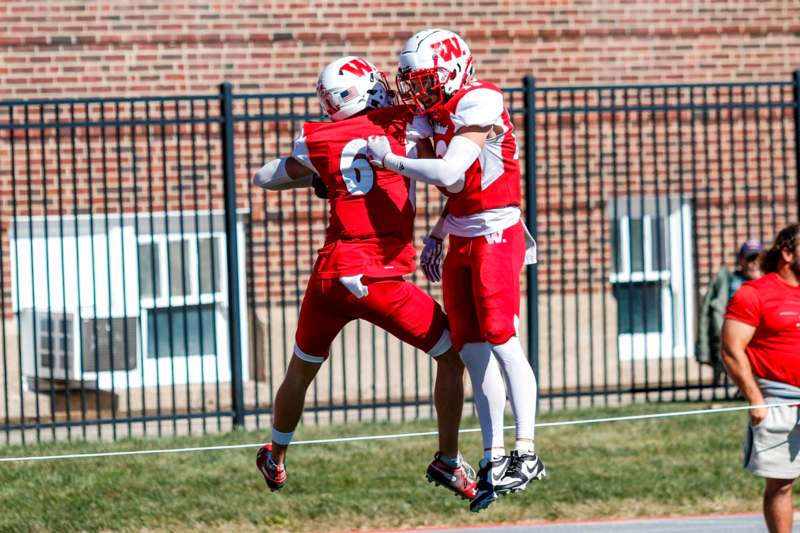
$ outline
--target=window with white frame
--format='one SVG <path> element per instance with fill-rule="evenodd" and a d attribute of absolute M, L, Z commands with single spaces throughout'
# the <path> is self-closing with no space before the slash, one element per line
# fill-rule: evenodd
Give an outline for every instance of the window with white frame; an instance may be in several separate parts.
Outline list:
<path fill-rule="evenodd" d="M 217 322 L 214 315 L 219 312 L 226 296 L 220 269 L 220 258 L 223 252 L 224 233 L 208 234 L 142 236 L 138 242 L 138 269 L 140 293 L 142 308 L 146 315 L 146 357 L 153 359 L 212 355 L 216 352 Z"/>
<path fill-rule="evenodd" d="M 228 346 L 228 302 L 223 213 L 156 213 L 96 216 L 20 218 L 11 231 L 12 288 L 13 304 L 20 321 L 24 376 L 31 378 L 81 379 L 101 387 L 142 386 L 176 383 L 195 383 L 230 380 L 231 367 Z M 241 306 L 246 302 L 243 224 L 239 221 L 237 228 Z M 247 378 L 247 343 L 243 343 L 243 376 Z M 242 320 L 240 336 L 247 339 L 247 322 Z"/>
<path fill-rule="evenodd" d="M 617 320 L 619 357 L 624 360 L 683 356 L 692 344 L 691 322 L 693 318 L 693 304 L 691 300 L 693 279 L 691 255 L 691 215 L 688 202 L 674 197 L 629 197 L 618 199 L 610 204 L 608 214 L 611 219 L 613 263 L 610 280 L 617 305 Z"/>
<path fill-rule="evenodd" d="M 612 223 L 613 233 L 614 269 L 612 275 L 612 281 L 618 301 L 618 326 L 620 334 L 636 334 L 658 332 L 663 329 L 663 290 L 670 278 L 668 255 L 669 245 L 666 228 L 667 225 L 663 217 L 644 214 L 637 218 L 626 215 L 618 218 Z"/>

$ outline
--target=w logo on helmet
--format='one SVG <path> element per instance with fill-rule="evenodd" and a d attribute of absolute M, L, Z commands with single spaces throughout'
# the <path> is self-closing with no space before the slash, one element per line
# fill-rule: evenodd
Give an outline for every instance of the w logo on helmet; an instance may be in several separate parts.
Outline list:
<path fill-rule="evenodd" d="M 451 37 L 434 44 L 431 46 L 444 61 L 449 61 L 453 58 L 461 57 L 464 53 L 459 41 L 456 37 Z"/>
<path fill-rule="evenodd" d="M 346 71 L 357 76 L 365 75 L 373 72 L 374 68 L 372 65 L 365 60 L 360 58 L 357 58 L 345 64 L 340 68 L 340 74 L 344 71 Z"/>

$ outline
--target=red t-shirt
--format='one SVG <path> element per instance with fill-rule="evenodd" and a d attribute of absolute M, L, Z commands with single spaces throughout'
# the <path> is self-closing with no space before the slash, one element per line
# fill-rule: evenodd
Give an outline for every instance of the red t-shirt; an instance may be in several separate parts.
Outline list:
<path fill-rule="evenodd" d="M 755 376 L 800 387 L 800 287 L 794 287 L 789 285 L 775 273 L 770 273 L 756 280 L 745 283 L 734 295 L 729 302 L 725 318 L 748 324 L 756 328 L 754 335 L 746 348 L 746 353 Z"/>
<path fill-rule="evenodd" d="M 293 157 L 317 172 L 327 187 L 329 196 L 330 215 L 325 244 L 320 251 L 314 270 L 318 277 L 331 278 L 360 274 L 370 277 L 390 277 L 412 273 L 415 267 L 415 249 L 412 243 L 415 206 L 410 180 L 392 171 L 371 166 L 366 157 L 366 138 L 370 135 L 387 135 L 393 152 L 406 156 L 408 144 L 414 135 L 415 115 L 406 105 L 375 110 L 339 122 L 305 122 L 301 136 L 295 141 Z"/>

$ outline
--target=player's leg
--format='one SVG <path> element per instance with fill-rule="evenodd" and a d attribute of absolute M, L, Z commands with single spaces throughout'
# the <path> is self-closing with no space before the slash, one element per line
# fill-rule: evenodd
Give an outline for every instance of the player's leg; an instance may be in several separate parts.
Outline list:
<path fill-rule="evenodd" d="M 464 366 L 458 354 L 451 345 L 447 350 L 434 358 L 437 364 L 433 395 L 434 405 L 437 415 L 439 451 L 448 457 L 454 458 L 458 457 L 459 451 L 459 428 L 463 409 L 464 393 L 463 381 L 464 371 Z"/>
<path fill-rule="evenodd" d="M 765 481 L 765 488 L 763 498 L 763 511 L 768 528 L 770 532 L 780 533 L 792 531 L 793 514 L 792 507 L 792 489 L 794 480 L 790 479 L 775 479 L 767 478 Z"/>
<path fill-rule="evenodd" d="M 471 466 L 464 460 L 459 450 L 459 431 L 464 399 L 464 366 L 458 352 L 451 346 L 445 353 L 436 357 L 437 367 L 434 389 L 434 403 L 437 414 L 439 449 L 427 469 L 426 475 L 429 481 L 451 489 L 468 499 L 473 499 L 476 490 L 475 473 Z"/>
<path fill-rule="evenodd" d="M 443 433 L 440 437 L 441 452 L 454 456 L 458 453 L 458 432 L 463 402 L 463 365 L 453 349 L 447 319 L 439 304 L 417 286 L 401 278 L 361 278 L 370 291 L 366 297 L 354 300 L 353 314 L 374 324 L 407 343 L 431 355 L 437 363 L 437 372 L 434 396 L 434 402 L 437 408 Z"/>
<path fill-rule="evenodd" d="M 468 239 L 450 235 L 450 249 L 444 261 L 442 278 L 445 309 L 448 315 L 454 347 L 458 350 L 469 373 L 473 388 L 474 399 L 482 431 L 485 457 L 491 458 L 493 451 L 500 455 L 504 453 L 503 434 L 503 412 L 505 404 L 505 393 L 501 375 L 496 362 L 492 358 L 490 346 L 481 338 L 472 289 L 472 275 L 469 253 L 471 245 Z"/>
<path fill-rule="evenodd" d="M 470 342 L 463 345 L 460 354 L 469 373 L 472 385 L 475 404 L 479 419 L 482 432 L 483 448 L 483 457 L 488 459 L 505 455 L 505 448 L 503 434 L 503 416 L 506 400 L 506 394 L 500 367 L 492 355 L 491 346 L 485 342 Z"/>
<path fill-rule="evenodd" d="M 458 434 L 463 406 L 463 381 L 464 367 L 452 344 L 447 326 L 447 318 L 439 305 L 426 293 L 413 284 L 400 278 L 364 280 L 370 291 L 366 297 L 357 300 L 358 310 L 353 307 L 353 314 L 373 323 L 407 343 L 431 355 L 438 362 L 434 392 L 434 404 L 436 408 L 440 448 L 428 470 L 428 479 L 470 499 L 474 493 L 474 482 L 469 474 L 470 468 L 463 462 L 458 447 Z"/>
<path fill-rule="evenodd" d="M 339 283 L 332 280 L 321 280 L 312 275 L 309 283 L 301 307 L 296 336 L 296 342 L 288 368 L 273 402 L 273 410 L 271 443 L 265 445 L 259 450 L 256 463 L 268 486 L 273 491 L 282 488 L 286 480 L 285 461 L 288 447 L 293 437 L 294 431 L 302 415 L 307 390 L 329 353 L 332 341 L 341 330 L 352 318 L 346 315 L 336 301 L 331 287 L 333 283 Z"/>
<path fill-rule="evenodd" d="M 523 489 L 531 479 L 538 479 L 544 475 L 544 467 L 534 452 L 534 433 L 536 410 L 537 385 L 535 376 L 520 342 L 518 334 L 518 319 L 520 307 L 520 288 L 519 279 L 524 257 L 524 236 L 521 224 L 505 229 L 501 239 L 476 239 L 473 251 L 473 289 L 475 293 L 481 332 L 491 347 L 492 354 L 498 362 L 507 386 L 507 392 L 515 419 L 516 433 L 515 448 L 511 455 L 512 460 L 506 476 L 496 488 L 500 493 Z"/>
<path fill-rule="evenodd" d="M 470 240 L 450 235 L 450 249 L 443 266 L 443 287 L 445 306 L 450 321 L 454 345 L 459 350 L 472 382 L 474 400 L 482 433 L 484 456 L 478 476 L 478 490 L 470 505 L 471 510 L 478 511 L 490 505 L 496 498 L 491 481 L 493 477 L 503 477 L 508 461 L 504 456 L 505 452 L 503 437 L 503 413 L 506 399 L 503 381 L 498 364 L 492 355 L 490 345 L 481 338 L 472 289 L 472 274 L 469 255 L 471 247 Z"/>
<path fill-rule="evenodd" d="M 473 283 L 481 332 L 485 340 L 491 344 L 493 354 L 499 363 L 509 389 L 508 394 L 517 425 L 517 439 L 516 448 L 531 452 L 533 443 L 537 386 L 534 375 L 518 337 L 518 328 L 520 304 L 520 284 L 519 280 L 524 254 L 524 237 L 521 225 L 517 224 L 503 231 L 501 239 L 494 239 L 490 242 L 484 238 L 475 240 L 473 259 Z"/>
<path fill-rule="evenodd" d="M 317 374 L 321 366 L 321 362 L 310 362 L 298 356 L 298 349 L 296 347 L 283 380 L 275 396 L 273 404 L 272 429 L 272 454 L 276 463 L 283 464 L 285 460 L 286 450 L 292 439 L 294 431 L 302 415 L 306 393 L 311 383 Z"/>
<path fill-rule="evenodd" d="M 470 503 L 470 511 L 477 512 L 489 506 L 497 497 L 497 483 L 505 477 L 511 459 L 505 455 L 503 428 L 503 419 L 506 397 L 506 393 L 499 365 L 491 351 L 491 345 L 485 342 L 465 344 L 461 351 L 462 357 L 469 372 L 473 388 L 473 394 L 482 432 L 484 455 L 480 462 L 480 468 L 477 475 L 478 481 L 476 496 Z"/>
<path fill-rule="evenodd" d="M 493 346 L 493 353 L 497 359 L 504 374 L 515 420 L 516 432 L 515 448 L 510 455 L 511 461 L 502 484 L 501 492 L 523 490 L 532 479 L 540 479 L 546 475 L 545 467 L 534 451 L 534 431 L 536 412 L 537 383 L 534 374 L 526 357 L 518 336 L 513 336 L 505 343 Z"/>

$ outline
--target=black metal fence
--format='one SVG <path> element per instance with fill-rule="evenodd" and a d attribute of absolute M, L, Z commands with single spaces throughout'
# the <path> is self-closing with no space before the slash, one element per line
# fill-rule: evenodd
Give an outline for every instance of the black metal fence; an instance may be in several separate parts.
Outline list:
<path fill-rule="evenodd" d="M 268 159 L 288 152 L 303 122 L 320 116 L 312 94 L 236 95 L 223 83 L 219 95 L 0 102 L 0 306 L 3 311 L 0 426 L 6 441 L 217 431 L 237 425 L 255 428 L 268 424 L 272 401 L 292 352 L 294 329 L 303 291 L 326 226 L 327 206 L 304 189 L 271 194 L 249 186 L 249 176 Z M 532 78 L 505 94 L 521 146 L 526 188 L 526 218 L 538 239 L 540 263 L 527 271 L 521 331 L 538 375 L 543 407 L 646 400 L 703 399 L 731 393 L 694 359 L 698 302 L 713 276 L 723 263 L 731 266 L 738 243 L 746 238 L 770 239 L 778 228 L 797 218 L 798 107 L 800 78 L 792 82 L 594 87 L 537 87 Z M 348 324 L 309 393 L 305 422 L 430 418 L 434 365 L 429 358 L 367 323 Z M 438 193 L 427 188 L 418 193 L 417 236 L 423 235 L 442 206 Z M 441 290 L 416 274 L 413 279 L 439 298 Z"/>
<path fill-rule="evenodd" d="M 714 380 L 712 368 L 699 366 L 694 356 L 698 338 L 706 332 L 698 327 L 701 297 L 723 264 L 732 270 L 740 244 L 747 239 L 771 240 L 780 228 L 798 219 L 797 164 L 797 75 L 794 82 L 547 88 L 536 89 L 536 168 L 528 171 L 536 186 L 528 206 L 535 207 L 542 261 L 538 269 L 539 374 L 548 406 L 564 404 L 572 398 L 576 404 L 623 400 L 627 397 L 662 400 L 729 397 L 732 392 L 726 381 Z"/>

